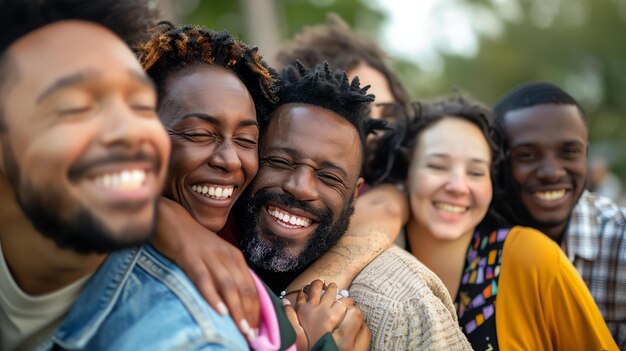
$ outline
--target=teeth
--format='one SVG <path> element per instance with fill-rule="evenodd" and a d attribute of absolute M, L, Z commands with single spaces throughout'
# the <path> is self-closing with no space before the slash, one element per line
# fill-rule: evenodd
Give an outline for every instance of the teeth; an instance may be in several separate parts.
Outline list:
<path fill-rule="evenodd" d="M 273 217 L 279 221 L 283 222 L 283 223 L 301 227 L 307 227 L 311 224 L 311 220 L 309 218 L 297 216 L 292 214 L 288 214 L 276 208 L 272 209 L 267 208 L 268 213 Z"/>
<path fill-rule="evenodd" d="M 197 185 L 192 185 L 191 190 L 207 197 L 210 198 L 224 200 L 222 199 L 227 199 L 231 197 L 234 191 L 234 187 L 230 186 L 204 185 L 205 186 Z"/>
<path fill-rule="evenodd" d="M 552 201 L 560 199 L 564 197 L 566 192 L 564 188 L 559 190 L 542 192 L 536 192 L 534 195 L 539 198 L 539 199 L 544 200 Z"/>
<path fill-rule="evenodd" d="M 125 170 L 115 173 L 104 174 L 97 177 L 95 179 L 96 184 L 103 187 L 108 188 L 119 190 L 133 190 L 139 188 L 144 184 L 146 177 L 146 172 L 142 170 L 135 169 L 133 170 Z"/>
<path fill-rule="evenodd" d="M 444 203 L 435 203 L 435 207 L 444 211 L 454 213 L 460 213 L 465 212 L 467 208 L 462 206 L 458 206 L 450 204 Z"/>

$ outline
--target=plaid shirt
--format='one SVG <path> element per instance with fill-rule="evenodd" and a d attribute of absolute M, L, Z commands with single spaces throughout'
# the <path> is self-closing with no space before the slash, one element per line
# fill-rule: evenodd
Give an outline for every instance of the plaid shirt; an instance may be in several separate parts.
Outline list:
<path fill-rule="evenodd" d="M 588 287 L 620 349 L 626 350 L 626 208 L 620 208 L 610 199 L 585 191 L 574 209 L 567 229 L 565 245 L 569 259 L 573 262 Z"/>

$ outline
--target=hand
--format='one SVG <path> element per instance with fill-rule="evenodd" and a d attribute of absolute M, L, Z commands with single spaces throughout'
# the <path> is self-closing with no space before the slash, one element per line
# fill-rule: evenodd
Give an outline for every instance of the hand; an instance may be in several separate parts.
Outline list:
<path fill-rule="evenodd" d="M 337 329 L 333 333 L 333 338 L 340 351 L 356 351 L 361 350 L 365 351 L 369 349 L 369 345 L 371 340 L 371 332 L 364 320 L 363 312 L 355 305 L 349 307 L 343 320 Z"/>
<path fill-rule="evenodd" d="M 300 325 L 297 314 L 289 299 L 283 297 L 282 301 L 286 315 L 293 328 L 296 333 L 296 347 L 298 351 L 305 351 L 309 350 L 309 346 L 306 334 L 303 327 Z"/>
<path fill-rule="evenodd" d="M 163 197 L 159 204 L 159 218 L 157 236 L 153 243 L 158 250 L 171 259 L 183 269 L 212 308 L 222 315 L 230 314 L 242 333 L 251 341 L 255 338 L 260 316 L 260 307 L 256 286 L 241 251 L 230 244 L 211 231 L 202 226 L 179 204 Z"/>
<path fill-rule="evenodd" d="M 337 293 L 337 286 L 333 283 L 329 284 L 325 291 L 323 290 L 324 284 L 321 280 L 315 280 L 309 285 L 308 294 L 302 290 L 298 293 L 296 305 L 296 310 L 299 322 L 306 334 L 309 346 L 314 345 L 325 333 L 334 331 L 343 319 L 347 309 L 355 304 L 351 298 L 343 298 L 335 300 Z"/>

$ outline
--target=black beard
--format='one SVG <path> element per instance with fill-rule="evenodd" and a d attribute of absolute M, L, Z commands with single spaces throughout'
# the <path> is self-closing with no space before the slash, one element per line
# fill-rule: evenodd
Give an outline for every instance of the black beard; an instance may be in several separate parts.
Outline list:
<path fill-rule="evenodd" d="M 299 201 L 286 194 L 277 194 L 263 189 L 254 194 L 249 189 L 244 193 L 237 209 L 239 217 L 242 221 L 242 235 L 240 245 L 247 260 L 252 264 L 263 269 L 275 272 L 285 272 L 301 270 L 320 257 L 333 246 L 346 231 L 349 225 L 350 218 L 354 210 L 352 205 L 353 195 L 349 200 L 342 211 L 333 222 L 333 213 L 328 209 L 316 209 L 308 204 Z M 265 207 L 270 202 L 288 207 L 301 209 L 313 215 L 319 219 L 318 226 L 306 243 L 300 253 L 294 254 L 287 252 L 288 241 L 265 229 L 260 228 L 258 219 Z"/>
<path fill-rule="evenodd" d="M 59 247 L 72 250 L 82 254 L 89 254 L 93 253 L 104 254 L 143 244 L 149 241 L 155 233 L 157 212 L 155 201 L 154 210 L 154 220 L 149 227 L 140 232 L 140 229 L 135 227 L 127 228 L 124 232 L 117 235 L 120 239 L 116 238 L 101 220 L 97 218 L 85 208 L 80 208 L 75 216 L 70 220 L 63 220 L 55 210 L 53 206 L 47 206 L 41 196 L 37 197 L 32 196 L 33 191 L 23 191 L 32 195 L 24 197 L 17 193 L 16 198 L 23 212 L 30 221 L 36 230 L 46 237 L 53 240 Z M 126 241 L 120 238 L 134 238 Z"/>
<path fill-rule="evenodd" d="M 81 207 L 71 219 L 65 221 L 60 214 L 59 204 L 53 196 L 44 196 L 52 193 L 48 191 L 38 191 L 31 184 L 21 184 L 21 170 L 18 165 L 9 144 L 3 141 L 3 151 L 8 180 L 15 192 L 15 198 L 22 211 L 36 230 L 44 236 L 54 241 L 59 247 L 72 250 L 82 254 L 98 253 L 103 254 L 143 244 L 149 241 L 155 232 L 157 217 L 157 200 L 154 201 L 154 221 L 146 228 L 139 228 L 132 226 L 116 236 L 107 228 L 105 224 L 90 212 L 87 208 Z M 123 241 L 123 237 L 133 239 Z"/>

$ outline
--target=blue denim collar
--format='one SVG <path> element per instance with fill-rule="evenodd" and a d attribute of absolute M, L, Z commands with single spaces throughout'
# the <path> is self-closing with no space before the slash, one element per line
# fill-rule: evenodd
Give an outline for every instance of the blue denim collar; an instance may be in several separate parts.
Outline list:
<path fill-rule="evenodd" d="M 81 349 L 85 347 L 113 308 L 122 290 L 123 285 L 129 276 L 142 250 L 141 246 L 116 252 L 110 255 L 89 280 L 72 308 L 51 340 L 66 349 Z"/>

